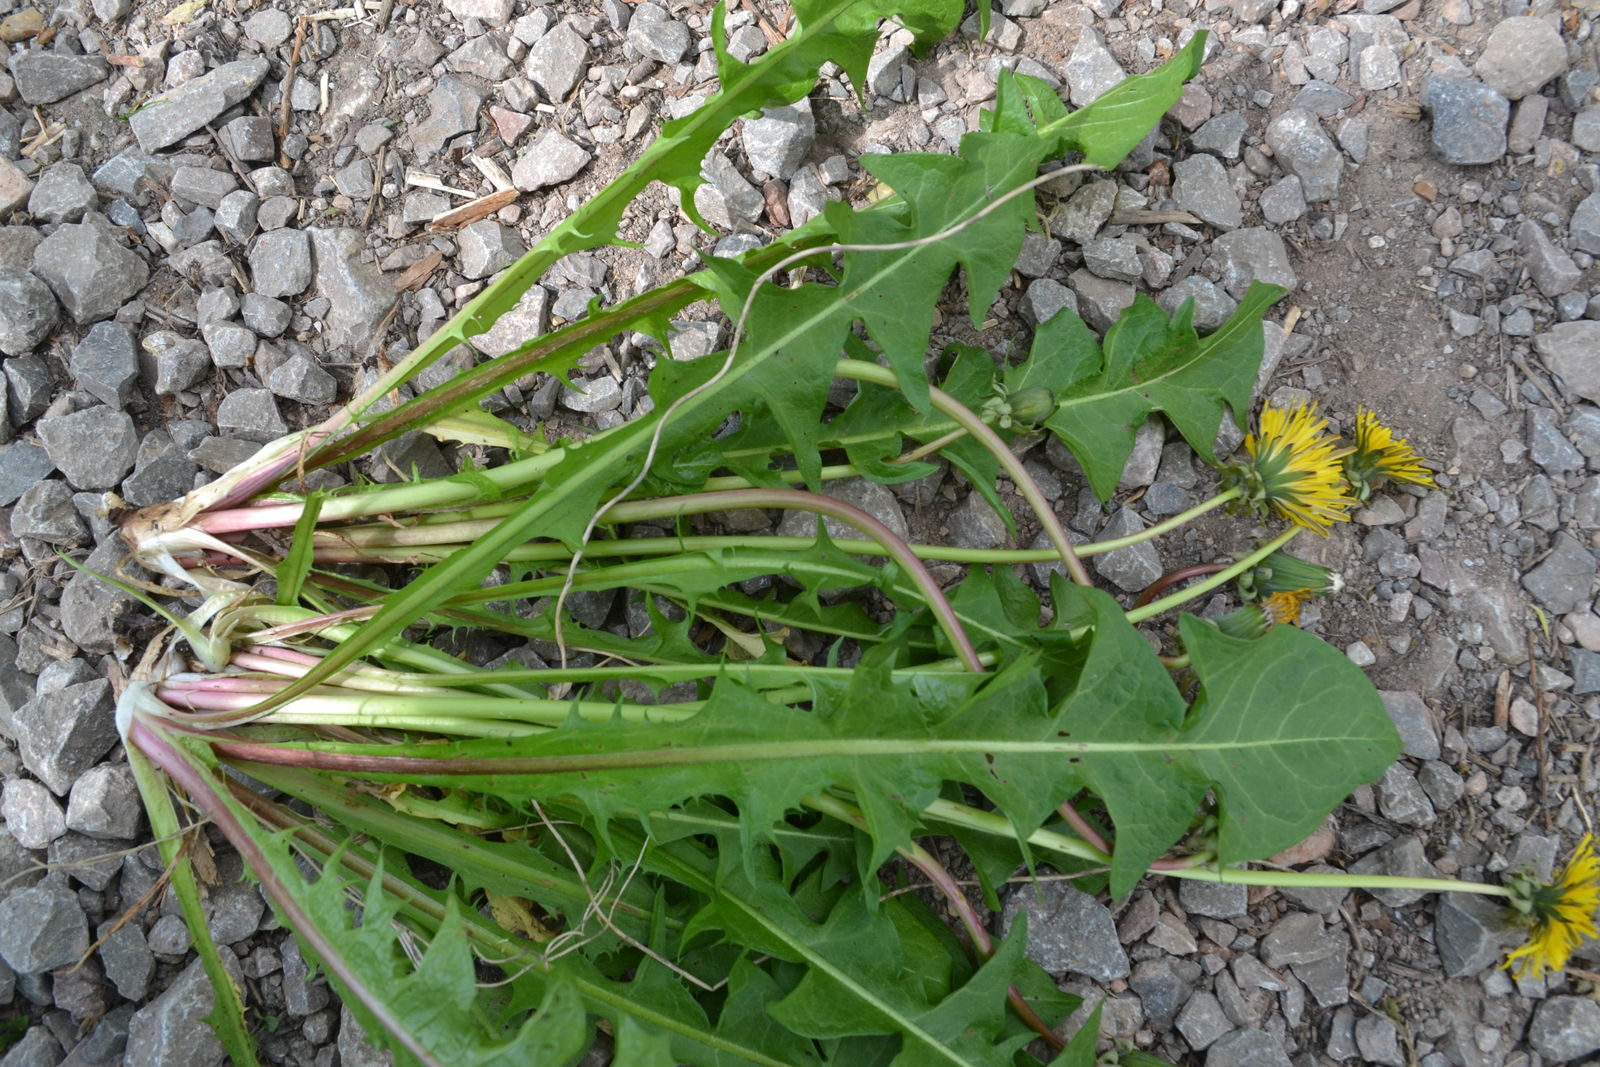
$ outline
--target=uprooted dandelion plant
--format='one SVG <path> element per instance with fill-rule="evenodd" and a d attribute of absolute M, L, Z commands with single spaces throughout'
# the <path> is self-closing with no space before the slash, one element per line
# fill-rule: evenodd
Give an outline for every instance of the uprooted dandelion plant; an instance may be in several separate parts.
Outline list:
<path fill-rule="evenodd" d="M 374 1039 L 414 1063 L 572 1064 L 598 1039 L 627 1064 L 995 1064 L 1094 1061 L 1095 1026 L 1057 1035 L 1076 1003 L 1024 956 L 1025 929 L 994 939 L 964 890 L 920 840 L 938 834 L 966 848 L 991 909 L 1003 882 L 1044 863 L 1117 896 L 1147 873 L 1276 884 L 1302 877 L 1240 868 L 1304 838 L 1353 787 L 1379 776 L 1400 749 L 1392 726 L 1362 672 L 1292 623 L 1303 600 L 1337 590 L 1332 577 L 1282 551 L 1301 525 L 1323 533 L 1355 504 L 1347 479 L 1424 481 L 1416 456 L 1364 416 L 1356 446 L 1339 444 L 1309 412 L 1264 412 L 1248 458 L 1213 499 L 1127 538 L 1075 546 L 1011 447 L 1019 433 L 1055 434 L 1108 498 L 1146 418 L 1161 414 L 1207 462 L 1224 416 L 1248 413 L 1274 288 L 1255 284 L 1227 323 L 1207 336 L 1140 296 L 1101 340 L 1068 311 L 1039 326 L 1028 357 L 1014 365 L 957 345 L 924 371 L 935 306 L 957 276 L 977 325 L 1009 276 L 1048 168 L 1074 152 L 1090 167 L 1112 167 L 1146 135 L 1199 67 L 1203 33 L 1163 65 L 1070 114 L 1043 82 L 1002 74 L 993 108 L 954 156 L 907 154 L 861 161 L 894 194 L 861 209 L 838 204 L 777 242 L 593 313 L 384 409 L 373 402 L 490 326 L 559 257 L 612 241 L 623 207 L 654 177 L 680 188 L 687 211 L 703 155 L 739 115 L 799 98 L 830 59 L 860 84 L 882 18 L 897 18 L 928 42 L 949 31 L 961 8 L 939 0 L 809 0 L 790 39 L 748 67 L 727 56 L 715 18 L 721 92 L 664 131 L 638 161 L 383 378 L 320 426 L 284 439 L 185 499 L 131 516 L 123 535 L 167 595 L 200 600 L 122 692 L 118 718 L 186 915 L 219 995 L 218 1029 L 237 1063 L 254 1062 L 246 1010 L 206 929 L 199 885 L 183 863 L 177 792 L 225 835 Z M 663 337 L 670 314 L 711 297 L 736 326 L 729 350 L 687 362 L 659 359 L 650 378 L 651 413 L 583 440 L 533 438 L 480 410 L 480 399 L 532 371 L 563 375 L 594 347 L 630 331 Z M 955 465 L 1015 532 L 1036 523 L 1048 548 L 977 550 L 911 542 L 822 489 L 843 476 L 893 483 L 927 476 L 938 458 Z M 1296 523 L 1230 563 L 1193 567 L 1129 610 L 1090 584 L 1081 559 L 1165 534 L 1229 504 Z M 412 428 L 481 447 L 488 461 L 450 477 L 300 491 L 307 473 L 336 467 Z M 688 516 L 755 508 L 811 513 L 817 532 L 803 537 L 694 532 Z M 1236 580 L 1252 614 L 1220 626 L 1182 614 L 1155 649 L 1135 625 Z M 579 610 L 588 595 L 622 591 L 625 625 Z M 1044 602 L 1015 569 L 1023 563 L 1059 564 Z M 1518 900 L 1549 930 L 1548 893 L 1476 887 Z M 1004 473 L 1032 515 L 1012 516 L 995 488 Z M 857 383 L 848 406 L 826 414 L 834 379 Z M 955 583 L 936 579 L 932 562 L 963 565 Z M 942 895 L 954 929 L 928 904 Z"/>

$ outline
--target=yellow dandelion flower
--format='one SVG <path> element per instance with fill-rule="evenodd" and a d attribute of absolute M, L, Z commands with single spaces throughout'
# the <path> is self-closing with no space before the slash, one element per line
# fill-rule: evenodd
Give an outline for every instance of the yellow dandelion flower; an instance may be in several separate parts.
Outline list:
<path fill-rule="evenodd" d="M 1310 589 L 1301 589 L 1275 592 L 1269 594 L 1262 601 L 1265 612 L 1273 624 L 1293 624 L 1298 622 L 1303 604 L 1314 596 Z"/>
<path fill-rule="evenodd" d="M 1372 490 L 1385 479 L 1434 488 L 1433 474 L 1422 466 L 1421 459 L 1404 438 L 1396 438 L 1392 430 L 1380 423 L 1372 411 L 1363 408 L 1358 411 L 1355 429 L 1355 447 L 1345 461 L 1346 473 L 1359 500 L 1365 501 Z"/>
<path fill-rule="evenodd" d="M 1512 882 L 1512 888 L 1518 892 L 1512 903 L 1531 930 L 1527 943 L 1509 953 L 1504 967 L 1513 970 L 1518 978 L 1539 978 L 1547 971 L 1561 971 L 1584 938 L 1597 936 L 1595 913 L 1600 904 L 1600 860 L 1595 853 L 1593 835 L 1586 833 L 1554 883 L 1547 885 L 1527 879 Z"/>
<path fill-rule="evenodd" d="M 1307 529 L 1326 537 L 1333 522 L 1346 521 L 1357 502 L 1350 494 L 1340 462 L 1353 450 L 1327 431 L 1327 421 L 1317 416 L 1315 405 L 1300 404 L 1288 410 L 1265 406 L 1260 416 L 1258 433 L 1246 436 L 1244 444 L 1253 462 L 1234 473 L 1245 490 L 1245 504 L 1259 511 L 1269 510 Z"/>

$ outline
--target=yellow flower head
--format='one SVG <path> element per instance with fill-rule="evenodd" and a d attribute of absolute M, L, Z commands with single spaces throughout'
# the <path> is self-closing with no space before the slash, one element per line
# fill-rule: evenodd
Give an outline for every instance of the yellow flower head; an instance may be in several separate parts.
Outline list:
<path fill-rule="evenodd" d="M 1315 595 L 1309 588 L 1269 593 L 1262 601 L 1263 608 L 1273 624 L 1293 624 L 1298 622 L 1303 604 Z"/>
<path fill-rule="evenodd" d="M 1258 433 L 1246 436 L 1244 444 L 1253 462 L 1234 473 L 1237 481 L 1245 490 L 1244 503 L 1255 511 L 1270 511 L 1326 537 L 1333 522 L 1346 521 L 1357 502 L 1350 494 L 1340 461 L 1353 450 L 1328 432 L 1326 420 L 1317 416 L 1315 405 L 1301 404 L 1288 410 L 1265 406 L 1260 415 Z"/>
<path fill-rule="evenodd" d="M 1540 978 L 1547 970 L 1560 971 L 1584 938 L 1597 936 L 1595 913 L 1600 904 L 1600 859 L 1595 854 L 1593 834 L 1586 834 L 1554 883 L 1547 885 L 1525 879 L 1513 882 L 1513 905 L 1530 929 L 1528 942 L 1509 953 L 1504 967 L 1513 970 L 1518 978 Z"/>
<path fill-rule="evenodd" d="M 1358 499 L 1365 502 L 1373 488 L 1385 479 L 1434 488 L 1433 474 L 1422 466 L 1421 460 L 1405 439 L 1396 438 L 1391 430 L 1379 422 L 1373 412 L 1362 407 L 1358 412 L 1355 430 L 1355 448 L 1345 461 L 1346 474 Z"/>

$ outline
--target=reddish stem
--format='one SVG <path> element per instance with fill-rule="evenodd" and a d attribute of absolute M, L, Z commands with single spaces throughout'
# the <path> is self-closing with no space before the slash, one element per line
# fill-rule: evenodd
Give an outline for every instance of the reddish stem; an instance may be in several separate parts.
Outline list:
<path fill-rule="evenodd" d="M 1166 588 L 1181 581 L 1219 572 L 1232 565 L 1228 563 L 1198 564 L 1178 569 L 1167 573 L 1143 590 L 1135 602 L 1134 607 L 1142 607 L 1150 603 Z"/>

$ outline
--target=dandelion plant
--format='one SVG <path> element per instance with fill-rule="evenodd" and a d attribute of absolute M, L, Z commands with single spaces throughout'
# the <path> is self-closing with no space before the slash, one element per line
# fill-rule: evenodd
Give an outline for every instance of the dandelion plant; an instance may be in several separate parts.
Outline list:
<path fill-rule="evenodd" d="M 945 0 L 799 0 L 793 36 L 748 66 L 725 52 L 720 7 L 713 23 L 721 88 L 360 397 L 180 501 L 132 514 L 122 530 L 135 558 L 161 575 L 174 637 L 153 643 L 119 702 L 119 722 L 202 957 L 220 994 L 217 1027 L 237 1063 L 254 1062 L 247 1010 L 207 932 L 200 886 L 181 862 L 194 811 L 220 829 L 373 1039 L 408 1064 L 573 1064 L 600 1043 L 618 1064 L 906 1065 L 1092 1064 L 1096 1027 L 1061 1032 L 1077 1003 L 1027 958 L 1024 924 L 997 939 L 982 921 L 1004 884 L 1044 865 L 1118 897 L 1148 874 L 1283 883 L 1298 877 L 1243 866 L 1298 842 L 1354 787 L 1378 777 L 1399 752 L 1399 739 L 1366 677 L 1334 649 L 1291 624 L 1303 599 L 1336 592 L 1336 581 L 1283 551 L 1302 526 L 1323 533 L 1384 479 L 1426 484 L 1421 461 L 1370 420 L 1346 446 L 1311 411 L 1268 411 L 1216 497 L 1143 531 L 1098 544 L 1074 544 L 1013 448 L 1022 434 L 1053 434 L 1107 499 L 1146 419 L 1159 414 L 1209 463 L 1224 418 L 1244 424 L 1263 351 L 1261 319 L 1281 291 L 1256 283 L 1224 326 L 1206 336 L 1141 295 L 1101 339 L 1069 310 L 1040 325 L 1022 360 L 957 345 L 928 358 L 935 308 L 955 279 L 974 327 L 982 326 L 1035 217 L 1035 190 L 1074 167 L 1113 168 L 1156 125 L 1200 65 L 1203 32 L 1161 66 L 1071 113 L 1042 81 L 1002 72 L 992 107 L 954 155 L 866 156 L 861 165 L 891 193 L 866 207 L 837 203 L 778 241 L 592 313 L 389 407 L 375 401 L 492 325 L 560 256 L 613 241 L 623 208 L 655 178 L 679 188 L 687 212 L 703 156 L 740 114 L 800 98 L 829 60 L 860 84 L 882 19 L 897 18 L 925 44 L 950 31 L 962 8 Z M 484 397 L 532 371 L 564 376 L 593 347 L 634 332 L 663 338 L 668 316 L 709 298 L 736 327 L 725 352 L 654 365 L 648 414 L 585 439 L 532 437 L 482 411 Z M 1013 533 L 1037 526 L 1048 548 L 975 550 L 909 540 L 826 491 L 840 477 L 898 483 L 931 474 L 940 459 L 960 469 Z M 1170 533 L 1228 504 L 1289 525 L 1230 560 L 1182 574 L 1131 607 L 1092 585 L 1082 559 Z M 479 446 L 487 461 L 446 477 L 308 490 L 305 477 L 417 429 Z M 817 521 L 809 537 L 693 531 L 688 517 L 744 509 L 801 511 Z M 1175 609 L 1233 581 L 1256 614 L 1243 635 Z M 1526 902 L 1546 932 L 1563 919 L 1558 891 L 1472 888 Z M 977 899 L 946 869 L 930 839 L 964 849 L 978 879 Z M 622 598 L 624 622 L 579 610 L 594 593 Z M 1059 564 L 1043 597 L 1016 570 L 1022 563 Z M 1004 474 L 1026 509 L 1013 515 L 994 486 Z M 843 410 L 827 407 L 835 379 L 857 386 Z"/>

